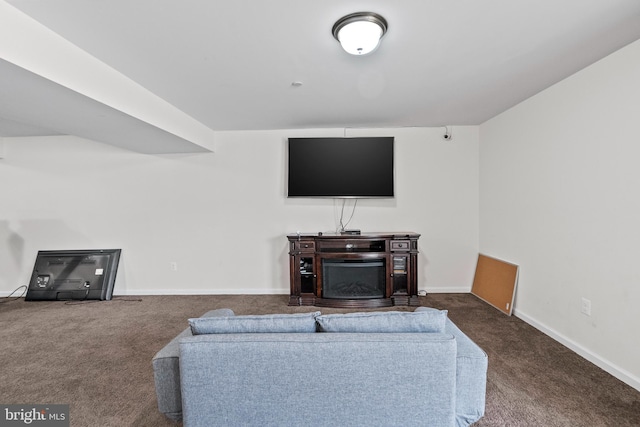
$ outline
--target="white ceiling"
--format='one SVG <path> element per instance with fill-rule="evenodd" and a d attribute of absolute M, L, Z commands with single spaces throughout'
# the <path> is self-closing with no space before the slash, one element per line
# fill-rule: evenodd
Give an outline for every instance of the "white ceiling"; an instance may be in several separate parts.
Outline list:
<path fill-rule="evenodd" d="M 10 0 L 6 2 L 212 130 L 255 130 L 336 127 L 379 127 L 477 125 L 635 40 L 640 39 L 640 0 L 405 0 L 401 1 L 309 0 L 188 0 Z M 84 134 L 68 126 L 64 129 L 23 112 L 33 110 L 33 96 L 20 96 L 21 92 L 29 93 L 31 77 L 20 80 L 0 66 L 0 79 L 12 81 L 11 98 L 0 98 L 0 136 L 41 135 L 48 132 Z M 330 32 L 334 22 L 344 15 L 359 11 L 373 11 L 385 17 L 390 26 L 377 51 L 368 56 L 356 57 L 344 53 Z M 50 99 L 49 108 L 56 109 L 70 101 Z"/>

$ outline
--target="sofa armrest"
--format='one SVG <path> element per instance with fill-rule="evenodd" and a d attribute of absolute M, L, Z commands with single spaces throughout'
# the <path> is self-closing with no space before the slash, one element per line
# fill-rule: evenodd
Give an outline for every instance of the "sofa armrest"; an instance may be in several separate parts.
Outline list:
<path fill-rule="evenodd" d="M 183 338 L 192 336 L 191 329 L 186 328 L 159 351 L 155 355 L 152 360 L 154 375 L 155 386 L 159 410 L 172 420 L 180 420 L 182 417 L 182 406 L 180 384 L 179 355 L 179 341 Z M 209 311 L 200 317 L 234 316 L 234 312 L 226 308 Z"/>
<path fill-rule="evenodd" d="M 461 427 L 468 426 L 481 418 L 485 412 L 486 378 L 488 363 L 488 356 L 479 346 L 460 330 L 448 317 L 445 326 L 445 332 L 454 336 L 457 344 L 456 389 L 456 426 Z M 436 310 L 428 307 L 418 307 L 415 311 Z"/>

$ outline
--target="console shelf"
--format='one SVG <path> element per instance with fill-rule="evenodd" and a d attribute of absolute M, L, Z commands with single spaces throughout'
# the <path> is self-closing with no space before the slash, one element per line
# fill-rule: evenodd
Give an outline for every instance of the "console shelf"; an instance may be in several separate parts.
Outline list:
<path fill-rule="evenodd" d="M 412 232 L 387 232 L 385 233 L 365 233 L 356 235 L 327 233 L 286 235 L 289 241 L 290 269 L 290 306 L 311 305 L 325 307 L 348 308 L 373 308 L 395 306 L 419 306 L 417 294 L 418 287 L 417 278 L 417 241 L 420 235 Z"/>

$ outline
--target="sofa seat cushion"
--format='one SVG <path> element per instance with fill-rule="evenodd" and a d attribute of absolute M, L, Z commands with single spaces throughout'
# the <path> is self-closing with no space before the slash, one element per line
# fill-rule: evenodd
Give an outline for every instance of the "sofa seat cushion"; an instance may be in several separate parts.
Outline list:
<path fill-rule="evenodd" d="M 431 311 L 409 312 L 392 311 L 382 312 L 360 312 L 352 313 L 319 315 L 316 319 L 319 332 L 364 333 L 412 333 L 423 332 L 440 333 L 444 331 L 447 314 L 447 310 L 429 310 Z"/>
<path fill-rule="evenodd" d="M 221 317 L 212 317 L 188 319 L 193 335 L 210 334 L 258 333 L 311 333 L 316 331 L 316 326 L 315 319 L 321 312 L 312 312 L 308 313 L 286 314 L 252 315 L 244 315 Z"/>

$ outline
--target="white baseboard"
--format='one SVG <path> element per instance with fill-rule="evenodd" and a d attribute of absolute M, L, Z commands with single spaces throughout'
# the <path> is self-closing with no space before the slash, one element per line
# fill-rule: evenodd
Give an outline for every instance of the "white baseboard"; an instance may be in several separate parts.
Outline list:
<path fill-rule="evenodd" d="M 284 289 L 240 289 L 235 288 L 231 289 L 165 289 L 161 290 L 155 289 L 115 289 L 113 295 L 118 296 L 154 295 L 230 295 L 243 294 L 258 295 L 262 294 L 267 295 L 289 295 L 290 291 L 289 288 Z M 21 292 L 9 291 L 0 291 L 0 297 L 9 297 L 7 296 L 17 297 L 21 296 Z"/>
<path fill-rule="evenodd" d="M 205 289 L 179 289 L 157 290 L 139 290 L 133 289 L 114 291 L 114 295 L 130 296 L 137 295 L 236 295 L 240 294 L 255 295 L 263 294 L 268 295 L 289 295 L 290 289 L 242 289 L 234 288 L 232 289 L 215 289 L 211 290 Z M 427 293 L 469 293 L 471 290 L 466 287 L 435 287 L 431 288 L 427 288 Z"/>
<path fill-rule="evenodd" d="M 11 291 L 0 291 L 0 297 L 10 297 L 14 298 L 24 297 L 26 294 L 26 289 L 22 289 L 18 291 L 15 290 Z"/>
<path fill-rule="evenodd" d="M 253 295 L 289 295 L 290 289 L 244 289 L 232 288 L 234 289 L 166 289 L 160 290 L 156 289 L 152 290 L 146 289 L 130 289 L 114 291 L 114 296 L 156 295 L 236 295 L 240 294 Z"/>
<path fill-rule="evenodd" d="M 287 295 L 291 292 L 289 288 L 273 289 L 240 289 L 236 288 L 226 289 L 164 289 L 160 290 L 156 289 L 118 289 L 114 289 L 114 296 L 120 295 L 123 296 L 146 295 L 223 295 L 246 294 L 257 295 L 261 294 L 282 295 Z M 471 288 L 462 286 L 456 287 L 426 287 L 427 293 L 469 293 Z M 6 297 L 10 295 L 11 291 L 0 291 L 0 297 Z"/>
<path fill-rule="evenodd" d="M 469 293 L 471 292 L 471 288 L 466 286 L 460 286 L 456 287 L 427 287 L 426 289 L 427 293 Z"/>
<path fill-rule="evenodd" d="M 514 315 L 565 346 L 584 358 L 625 383 L 639 391 L 640 391 L 640 378 L 637 377 L 596 354 L 572 340 L 526 314 L 521 311 L 514 308 L 513 313 Z"/>

